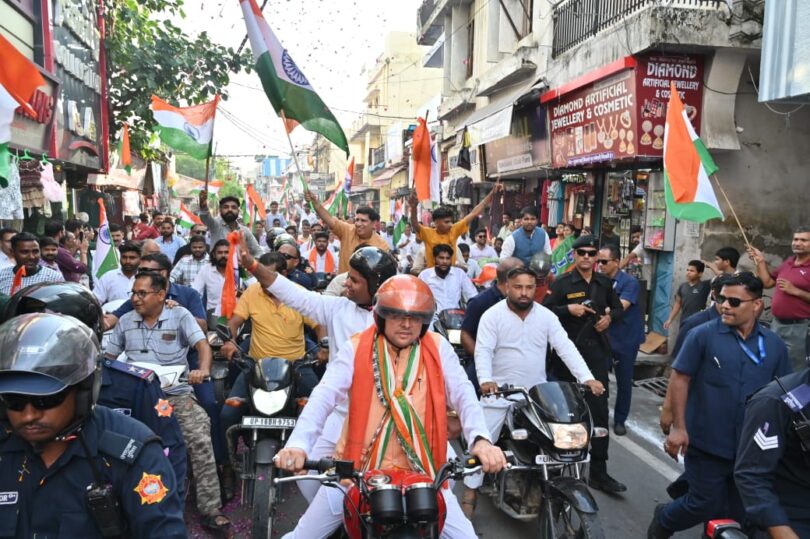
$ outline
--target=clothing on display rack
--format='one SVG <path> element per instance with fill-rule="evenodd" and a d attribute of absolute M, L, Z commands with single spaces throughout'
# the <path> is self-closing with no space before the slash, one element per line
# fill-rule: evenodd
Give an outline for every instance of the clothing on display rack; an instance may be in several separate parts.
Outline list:
<path fill-rule="evenodd" d="M 12 161 L 9 172 L 8 181 L 8 187 L 0 189 L 0 220 L 19 220 L 24 219 L 22 195 L 20 189 L 20 176 L 19 169 L 16 163 Z"/>

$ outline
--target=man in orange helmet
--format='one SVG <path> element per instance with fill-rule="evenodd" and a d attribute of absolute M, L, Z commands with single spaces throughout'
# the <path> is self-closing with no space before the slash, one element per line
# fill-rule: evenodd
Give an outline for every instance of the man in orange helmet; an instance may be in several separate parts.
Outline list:
<path fill-rule="evenodd" d="M 281 469 L 300 472 L 329 412 L 349 394 L 349 412 L 335 450 L 335 458 L 354 461 L 358 469 L 400 469 L 420 471 L 432 478 L 446 461 L 447 439 L 447 408 L 457 410 L 466 439 L 471 441 L 471 454 L 478 457 L 485 472 L 498 472 L 507 464 L 502 451 L 491 443 L 482 411 L 476 399 L 475 392 L 450 344 L 437 334 L 428 331 L 436 307 L 429 286 L 411 275 L 399 275 L 384 281 L 375 295 L 373 325 L 352 337 L 340 351 L 321 382 L 313 392 L 285 448 L 279 452 L 276 463 Z M 330 509 L 329 489 L 320 489 L 295 529 L 288 537 L 326 537 L 341 525 L 342 516 Z M 464 516 L 456 498 L 448 488 L 443 491 L 447 507 L 447 518 L 443 533 L 444 537 L 476 537 L 471 524 Z M 405 421 L 405 417 L 418 417 L 420 422 Z"/>

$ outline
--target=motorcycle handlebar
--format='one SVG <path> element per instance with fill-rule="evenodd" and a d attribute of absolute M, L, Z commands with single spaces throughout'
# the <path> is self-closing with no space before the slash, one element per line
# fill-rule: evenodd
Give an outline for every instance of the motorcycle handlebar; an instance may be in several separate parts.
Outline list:
<path fill-rule="evenodd" d="M 330 469 L 335 467 L 335 460 L 333 459 L 324 458 L 319 460 L 306 459 L 303 466 L 304 469 L 312 471 L 317 471 L 322 473 Z"/>

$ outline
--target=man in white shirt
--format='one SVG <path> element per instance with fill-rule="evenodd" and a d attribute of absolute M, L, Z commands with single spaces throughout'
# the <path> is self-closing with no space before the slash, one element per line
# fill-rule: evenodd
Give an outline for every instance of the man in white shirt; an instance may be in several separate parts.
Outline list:
<path fill-rule="evenodd" d="M 482 316 L 478 327 L 475 354 L 476 371 L 483 396 L 481 401 L 491 440 L 497 441 L 510 406 L 509 400 L 485 396 L 497 391 L 499 385 L 509 384 L 528 388 L 546 381 L 545 358 L 549 343 L 581 384 L 587 385 L 596 395 L 602 394 L 606 388 L 594 377 L 556 316 L 549 310 L 534 301 L 537 274 L 525 267 L 511 269 L 507 277 L 506 298 L 487 310 Z M 475 505 L 476 489 L 480 487 L 483 477 L 480 473 L 463 479 L 466 487 L 462 502 L 462 509 L 470 516 Z"/>
<path fill-rule="evenodd" d="M 13 256 L 11 244 L 11 238 L 18 233 L 14 228 L 4 228 L 0 230 L 0 269 L 7 267 L 13 267 L 16 263 Z"/>
<path fill-rule="evenodd" d="M 354 252 L 349 261 L 349 269 L 343 296 L 329 296 L 306 290 L 261 264 L 254 267 L 254 260 L 243 241 L 241 248 L 241 262 L 269 292 L 283 303 L 327 329 L 330 340 L 329 355 L 329 365 L 333 363 L 344 345 L 350 342 L 351 336 L 369 327 L 374 321 L 370 308 L 374 294 L 383 282 L 396 274 L 396 262 L 392 255 L 376 247 L 363 247 Z M 318 459 L 333 455 L 347 412 L 346 405 L 338 405 L 324 423 L 321 435 L 309 453 L 309 458 Z M 309 501 L 314 497 L 319 485 L 313 481 L 313 485 L 300 484 L 299 488 Z M 343 504 L 337 503 L 339 513 Z"/>
<path fill-rule="evenodd" d="M 95 280 L 93 292 L 101 305 L 113 301 L 129 299 L 132 288 L 141 259 L 140 247 L 133 242 L 125 241 L 118 248 L 120 255 L 120 268 L 106 273 L 99 278 Z"/>
<path fill-rule="evenodd" d="M 305 221 L 310 226 L 315 223 L 319 222 L 318 217 L 311 209 L 309 204 L 305 204 L 301 210 L 299 224 L 299 231 L 303 233 L 304 223 Z"/>
<path fill-rule="evenodd" d="M 225 284 L 225 274 L 227 263 L 229 248 L 229 244 L 228 240 L 219 240 L 213 245 L 209 258 L 209 264 L 203 266 L 197 274 L 191 286 L 194 289 L 205 299 L 205 306 L 207 311 L 213 311 L 218 316 L 220 312 L 222 292 Z"/>
<path fill-rule="evenodd" d="M 269 208 L 266 213 L 266 228 L 270 229 L 274 228 L 274 221 L 278 219 L 280 228 L 286 228 L 287 222 L 285 217 L 279 210 L 279 205 L 277 201 L 272 201 Z"/>
<path fill-rule="evenodd" d="M 436 315 L 447 309 L 459 308 L 462 297 L 468 301 L 477 294 L 477 290 L 467 275 L 465 271 L 458 267 L 451 265 L 453 250 L 448 244 L 438 244 L 433 249 L 433 254 L 435 265 L 420 272 L 419 278 L 429 286 L 437 304 Z"/>
<path fill-rule="evenodd" d="M 475 242 L 470 247 L 470 259 L 477 262 L 479 259 L 492 258 L 497 259 L 498 255 L 493 247 L 487 244 L 487 234 L 485 229 L 481 229 L 476 232 L 475 237 Z"/>
<path fill-rule="evenodd" d="M 310 265 L 315 272 L 330 274 L 334 276 L 337 268 L 337 262 L 336 258 L 328 248 L 328 234 L 324 232 L 319 232 L 314 235 L 314 247 L 309 253 L 307 257 Z"/>

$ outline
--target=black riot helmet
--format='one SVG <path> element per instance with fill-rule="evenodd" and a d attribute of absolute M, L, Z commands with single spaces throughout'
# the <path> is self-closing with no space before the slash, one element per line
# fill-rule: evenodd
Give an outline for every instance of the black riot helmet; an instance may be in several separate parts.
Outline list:
<path fill-rule="evenodd" d="M 59 434 L 57 438 L 63 438 L 79 430 L 91 412 L 99 394 L 101 384 L 100 361 L 100 346 L 94 334 L 85 324 L 70 316 L 46 313 L 18 315 L 0 325 L 0 381 L 0 394 L 6 393 L 41 396 L 57 394 L 71 387 L 76 387 L 76 415 L 73 422 Z M 6 405 L 0 401 L 0 419 L 6 419 Z"/>
<path fill-rule="evenodd" d="M 397 274 L 397 262 L 391 254 L 376 247 L 367 246 L 357 249 L 351 256 L 349 262 L 350 267 L 362 275 L 367 281 L 369 295 L 373 298 L 382 283 Z"/>
<path fill-rule="evenodd" d="M 95 296 L 88 289 L 77 283 L 69 282 L 60 283 L 41 283 L 26 287 L 13 295 L 6 306 L 2 316 L 3 321 L 8 320 L 12 317 L 30 313 L 57 313 L 71 316 L 82 322 L 90 328 L 100 343 L 103 335 L 103 311 Z"/>

